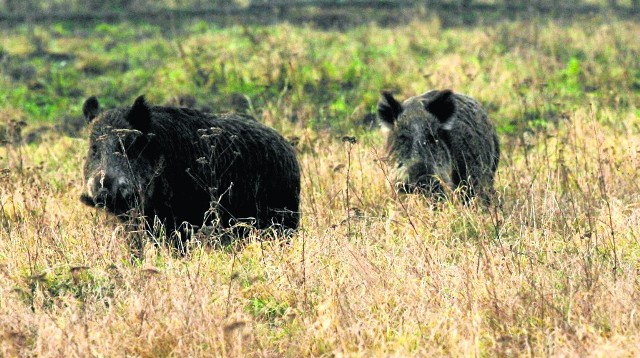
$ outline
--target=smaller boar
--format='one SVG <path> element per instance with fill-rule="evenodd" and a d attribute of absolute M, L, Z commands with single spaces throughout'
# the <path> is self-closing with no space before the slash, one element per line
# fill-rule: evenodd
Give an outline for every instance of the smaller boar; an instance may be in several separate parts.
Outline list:
<path fill-rule="evenodd" d="M 484 202 L 489 202 L 493 194 L 494 175 L 497 169 L 500 155 L 499 143 L 496 131 L 485 111 L 477 101 L 467 96 L 454 93 L 450 90 L 433 90 L 418 96 L 412 97 L 399 104 L 390 92 L 383 91 L 377 107 L 378 117 L 382 126 L 390 130 L 387 147 L 391 159 L 395 161 L 395 170 L 398 190 L 405 193 L 419 192 L 438 197 L 446 196 L 447 192 L 459 189 L 465 202 L 477 194 Z"/>
<path fill-rule="evenodd" d="M 186 108 L 150 106 L 141 95 L 131 107 L 101 111 L 97 98 L 91 97 L 84 102 L 83 112 L 90 124 L 89 152 L 84 167 L 86 190 L 81 199 L 85 204 L 102 208 L 123 219 L 128 219 L 136 211 L 145 217 L 150 228 L 156 216 L 171 233 L 188 223 L 194 226 L 216 222 L 225 229 L 239 223 L 250 223 L 259 230 L 271 227 L 287 230 L 296 229 L 299 221 L 300 170 L 293 147 L 277 132 L 244 115 L 232 114 L 210 114 Z"/>

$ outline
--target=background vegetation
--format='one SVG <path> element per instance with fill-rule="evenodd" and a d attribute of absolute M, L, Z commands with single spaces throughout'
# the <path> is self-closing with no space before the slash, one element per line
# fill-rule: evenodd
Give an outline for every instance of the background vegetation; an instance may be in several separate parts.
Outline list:
<path fill-rule="evenodd" d="M 368 22 L 337 30 L 288 23 L 217 25 L 204 20 L 153 22 L 60 22 L 5 26 L 0 41 L 0 349 L 4 356 L 157 356 L 242 355 L 271 356 L 472 355 L 636 355 L 640 353 L 639 280 L 640 179 L 640 60 L 639 23 L 607 13 L 571 20 L 532 17 L 512 20 L 484 20 L 481 26 L 449 26 L 419 8 L 392 24 Z M 109 216 L 79 204 L 82 187 L 81 165 L 87 149 L 80 108 L 85 97 L 96 94 L 106 107 L 128 105 L 142 92 L 154 103 L 184 102 L 218 111 L 245 110 L 295 141 L 303 170 L 302 227 L 290 242 L 249 240 L 245 244 L 216 250 L 195 242 L 188 257 L 178 257 L 148 242 L 143 260 L 132 258 L 129 246 L 130 235 Z M 419 196 L 396 196 L 385 157 L 384 140 L 372 117 L 380 89 L 391 89 L 403 98 L 434 88 L 450 88 L 473 96 L 485 105 L 499 130 L 503 154 L 496 185 L 500 204 L 489 208 L 430 202 Z"/>
<path fill-rule="evenodd" d="M 36 11 L 51 12 L 104 12 L 142 10 L 146 11 L 176 9 L 207 9 L 220 8 L 224 9 L 261 7 L 265 5 L 288 8 L 297 7 L 334 7 L 349 6 L 384 7 L 425 5 L 430 7 L 447 6 L 451 5 L 464 7 L 471 6 L 496 5 L 512 7 L 525 5 L 531 7 L 559 7 L 587 5 L 612 8 L 620 7 L 624 8 L 635 7 L 639 5 L 638 0 L 573 0 L 560 2 L 549 0 L 535 0 L 531 1 L 517 0 L 513 1 L 503 0 L 375 0 L 371 1 L 355 0 L 262 0 L 233 0 L 229 1 L 217 0 L 112 0 L 105 1 L 91 0 L 0 0 L 0 11 L 7 12 L 18 12 L 26 15 L 30 12 Z"/>

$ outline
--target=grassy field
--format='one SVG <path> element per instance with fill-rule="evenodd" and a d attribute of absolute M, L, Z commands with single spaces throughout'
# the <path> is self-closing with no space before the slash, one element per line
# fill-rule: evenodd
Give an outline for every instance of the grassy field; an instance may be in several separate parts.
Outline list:
<path fill-rule="evenodd" d="M 0 338 L 0 356 L 496 356 L 632 356 L 640 354 L 640 170 L 640 23 L 601 17 L 568 22 L 536 19 L 494 23 L 476 27 L 445 28 L 437 19 L 406 22 L 392 28 L 369 24 L 339 32 L 291 25 L 217 27 L 203 22 L 157 25 L 138 23 L 76 25 L 69 23 L 3 28 L 0 43 Z M 86 132 L 80 127 L 82 100 L 95 93 L 106 108 L 128 104 L 141 93 L 154 103 L 176 103 L 176 96 L 193 95 L 197 106 L 225 112 L 247 106 L 250 113 L 295 141 L 303 171 L 302 227 L 289 243 L 251 238 L 245 244 L 217 249 L 195 244 L 185 258 L 148 243 L 142 261 L 131 257 L 128 233 L 112 217 L 81 204 L 82 165 L 87 149 Z M 381 89 L 390 89 L 402 98 L 436 88 L 450 88 L 477 98 L 487 108 L 499 131 L 503 153 L 496 184 L 500 204 L 488 208 L 451 202 L 433 203 L 419 196 L 398 196 L 392 188 L 383 137 L 371 119 Z M 357 142 L 342 141 L 343 136 L 356 136 Z"/>

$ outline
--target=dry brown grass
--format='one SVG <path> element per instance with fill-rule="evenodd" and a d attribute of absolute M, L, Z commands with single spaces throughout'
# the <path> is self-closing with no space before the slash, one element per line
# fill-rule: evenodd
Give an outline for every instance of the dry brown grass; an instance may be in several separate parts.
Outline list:
<path fill-rule="evenodd" d="M 449 203 L 433 204 L 418 196 L 399 197 L 390 189 L 379 143 L 348 143 L 326 136 L 303 136 L 303 227 L 290 243 L 253 241 L 244 247 L 219 250 L 195 247 L 187 258 L 178 258 L 148 243 L 145 261 L 131 264 L 125 232 L 103 213 L 88 210 L 77 202 L 80 187 L 69 173 L 57 173 L 53 168 L 80 162 L 84 151 L 77 140 L 62 138 L 49 143 L 59 158 L 39 165 L 38 158 L 53 153 L 44 146 L 22 152 L 23 170 L 13 166 L 2 175 L 0 251 L 0 321 L 3 355 L 74 356 L 102 355 L 170 356 L 213 356 L 422 355 L 634 355 L 640 353 L 640 319 L 637 314 L 640 210 L 638 184 L 640 137 L 637 133 L 613 130 L 599 123 L 611 113 L 594 108 L 577 110 L 555 129 L 521 139 L 506 140 L 497 185 L 503 207 L 486 208 Z"/>
<path fill-rule="evenodd" d="M 434 21 L 412 23 L 398 29 L 363 27 L 345 35 L 281 25 L 260 35 L 273 41 L 260 46 L 281 46 L 270 59 L 250 55 L 255 47 L 244 48 L 247 58 L 274 64 L 238 62 L 239 69 L 257 76 L 270 67 L 293 71 L 284 81 L 301 81 L 274 99 L 265 95 L 256 114 L 263 121 L 298 139 L 299 158 L 303 168 L 302 227 L 289 242 L 250 239 L 246 245 L 216 249 L 194 245 L 185 258 L 147 243 L 143 261 L 132 258 L 126 230 L 106 214 L 83 206 L 79 201 L 86 140 L 51 135 L 40 145 L 0 147 L 0 356 L 84 357 L 89 356 L 533 356 L 640 356 L 639 294 L 640 250 L 640 126 L 637 83 L 638 25 L 630 22 L 595 25 L 516 22 L 481 28 L 444 30 Z M 392 189 L 381 136 L 359 129 L 355 145 L 319 128 L 333 120 L 330 106 L 318 101 L 302 82 L 322 78 L 340 88 L 310 62 L 348 63 L 353 56 L 341 46 L 358 44 L 366 39 L 370 48 L 388 51 L 371 55 L 366 65 L 371 81 L 356 82 L 355 108 L 333 109 L 349 128 L 362 115 L 381 84 L 398 87 L 404 96 L 435 87 L 451 87 L 483 101 L 501 129 L 502 157 L 496 184 L 500 204 L 487 207 L 449 202 L 433 203 L 420 196 L 398 196 Z M 181 77 L 160 76 L 150 92 L 170 91 Z M 222 48 L 215 36 L 238 36 L 233 30 L 200 36 Z M 24 113 L 15 108 L 1 108 L 0 115 L 13 118 Z M 322 43 L 326 40 L 333 47 L 309 50 L 307 42 Z M 579 58 L 580 71 L 571 73 L 570 63 Z M 297 125 L 281 120 L 298 115 Z M 599 87 L 592 93 L 583 92 L 588 84 Z M 169 64 L 179 74 L 188 77 L 180 67 Z M 10 38 L 3 46 L 14 54 Z"/>

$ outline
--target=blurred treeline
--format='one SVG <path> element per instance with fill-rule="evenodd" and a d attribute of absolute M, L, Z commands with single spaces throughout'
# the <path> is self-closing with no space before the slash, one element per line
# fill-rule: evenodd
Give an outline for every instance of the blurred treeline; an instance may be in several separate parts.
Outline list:
<path fill-rule="evenodd" d="M 592 11 L 601 9 L 628 10 L 638 11 L 640 7 L 640 0 L 569 0 L 565 1 L 547 0 L 376 0 L 372 1 L 354 0 L 181 0 L 28 0 L 0 0 L 0 14 L 4 18 L 9 19 L 21 16 L 45 16 L 49 14 L 91 14 L 99 17 L 101 13 L 110 14 L 121 12 L 133 12 L 138 13 L 153 12 L 165 10 L 214 10 L 261 11 L 268 7 L 276 7 L 282 9 L 305 6 L 318 7 L 347 7 L 351 6 L 387 8 L 397 6 L 422 6 L 435 9 L 454 6 L 461 7 L 496 8 L 500 7 L 505 8 L 557 9 L 586 8 Z"/>
<path fill-rule="evenodd" d="M 237 6 L 240 1 L 208 0 L 106 0 L 108 1 L 100 0 L 0 0 L 0 11 L 6 13 L 26 13 L 35 11 L 46 12 L 89 12 L 112 11 L 152 11 L 164 9 L 187 8 L 192 8 L 196 9 L 209 8 L 213 6 Z"/>

